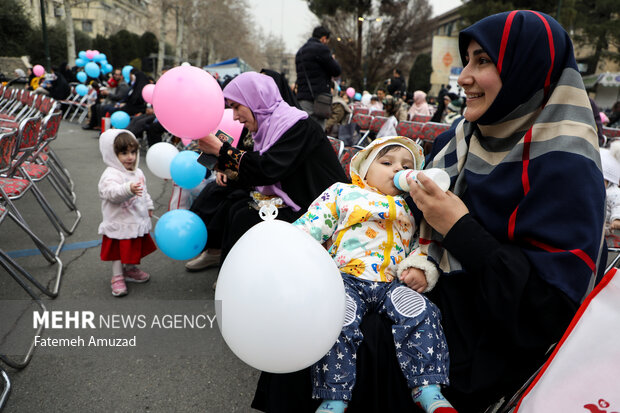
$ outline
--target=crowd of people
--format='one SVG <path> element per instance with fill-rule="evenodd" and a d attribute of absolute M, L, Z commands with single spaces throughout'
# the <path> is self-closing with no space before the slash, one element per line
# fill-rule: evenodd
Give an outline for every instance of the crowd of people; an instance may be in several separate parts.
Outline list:
<path fill-rule="evenodd" d="M 327 249 L 342 273 L 348 309 L 339 339 L 321 361 L 297 373 L 261 373 L 252 407 L 267 412 L 413 411 L 415 405 L 427 413 L 480 412 L 501 399 L 508 400 L 547 358 L 547 350 L 560 339 L 584 298 L 603 275 L 607 252 L 600 242 L 606 227 L 620 227 L 620 212 L 606 204 L 606 190 L 619 198 L 620 161 L 600 155 L 597 121 L 577 67 L 569 34 L 551 17 L 531 10 L 494 14 L 461 31 L 458 46 L 464 68 L 458 79 L 462 95 L 443 88 L 435 101 L 419 90 L 409 94 L 400 69 L 373 94 L 364 90 L 358 103 L 400 122 L 420 115 L 454 126 L 437 138 L 426 161 L 421 147 L 405 137 L 381 136 L 354 156 L 348 179 L 325 133 L 332 135 L 351 113 L 351 99 L 344 91 L 341 68 L 328 46 L 331 32 L 319 26 L 297 54 L 296 95 L 283 75 L 272 71 L 242 73 L 223 85 L 225 103 L 244 127 L 239 144 L 234 146 L 211 134 L 198 141 L 200 151 L 217 157 L 214 180 L 208 183 L 190 207 L 204 222 L 209 234 L 204 252 L 184 265 L 189 272 L 220 266 L 235 243 L 260 220 L 259 207 L 268 204 L 277 208 L 277 217 L 307 232 Z M 103 215 L 101 260 L 112 261 L 112 295 L 127 295 L 126 282 L 147 282 L 150 276 L 135 265 L 156 248 L 149 235 L 153 207 L 139 163 L 138 137 L 147 134 L 149 146 L 159 141 L 164 130 L 140 93 L 150 79 L 135 68 L 126 84 L 119 70 L 91 85 L 96 94 L 85 129 L 98 129 L 101 117 L 121 109 L 133 117 L 127 129 L 103 132 L 98 143 L 107 168 L 99 184 Z M 408 169 L 422 170 L 426 167 L 441 168 L 451 177 L 446 193 L 422 173 L 408 181 L 409 191 L 399 191 L 392 181 L 397 172 Z M 52 96 L 65 87 L 67 74 L 57 67 L 48 86 L 31 81 L 28 86 L 47 89 Z M 611 127 L 620 123 L 620 102 L 606 120 Z"/>

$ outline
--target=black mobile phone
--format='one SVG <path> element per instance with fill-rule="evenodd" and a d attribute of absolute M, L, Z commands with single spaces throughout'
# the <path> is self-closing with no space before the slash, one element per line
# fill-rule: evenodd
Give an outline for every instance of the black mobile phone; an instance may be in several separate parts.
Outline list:
<path fill-rule="evenodd" d="M 209 154 L 201 153 L 198 158 L 197 161 L 208 169 L 213 170 L 217 163 L 217 156 Z M 232 145 L 234 138 L 226 133 L 220 130 L 218 130 L 214 135 L 223 142 L 227 142 Z"/>

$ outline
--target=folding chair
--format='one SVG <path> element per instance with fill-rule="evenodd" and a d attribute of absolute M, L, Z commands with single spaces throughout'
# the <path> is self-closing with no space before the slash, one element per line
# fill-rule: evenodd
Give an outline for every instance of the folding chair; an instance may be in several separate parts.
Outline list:
<path fill-rule="evenodd" d="M 353 118 L 357 114 L 369 115 L 369 108 L 364 107 L 360 105 L 355 104 L 350 106 L 351 110 L 351 113 L 349 119 L 349 123 L 351 123 Z"/>
<path fill-rule="evenodd" d="M 364 148 L 358 145 L 351 147 L 345 147 L 341 157 L 340 162 L 342 166 L 349 181 L 351 180 L 350 171 L 350 163 L 354 155 L 358 152 Z"/>
<path fill-rule="evenodd" d="M 370 124 L 369 131 L 367 136 L 370 140 L 371 136 L 374 138 L 384 125 L 387 122 L 388 118 L 383 116 L 374 116 Z M 357 144 L 357 145 L 361 145 L 366 137 L 363 137 Z"/>
<path fill-rule="evenodd" d="M 55 101 L 51 106 L 52 115 L 43 119 L 42 128 L 42 137 L 43 143 L 42 148 L 33 155 L 39 162 L 44 164 L 51 168 L 57 175 L 60 181 L 68 188 L 74 202 L 76 198 L 73 192 L 74 187 L 74 183 L 68 170 L 63 164 L 60 159 L 50 146 L 51 142 L 57 138 L 61 120 L 62 112 L 58 111 L 53 111 L 57 106 Z"/>
<path fill-rule="evenodd" d="M 43 210 L 58 233 L 59 239 L 59 243 L 55 255 L 57 256 L 65 241 L 63 230 L 54 217 L 53 211 L 38 188 L 27 178 L 15 176 L 20 164 L 29 154 L 25 152 L 18 161 L 14 161 L 21 136 L 27 140 L 32 139 L 32 135 L 37 134 L 40 121 L 37 117 L 22 121 L 18 132 L 5 133 L 0 140 L 0 197 L 20 221 L 27 225 L 25 220 L 13 203 L 13 201 L 21 198 L 32 188 L 35 198 Z"/>
<path fill-rule="evenodd" d="M 0 411 L 3 408 L 7 400 L 10 393 L 11 387 L 11 383 L 9 377 L 6 372 L 1 366 L 0 368 L 0 373 L 2 377 L 4 384 L 2 388 L 2 392 L 0 395 Z"/>
<path fill-rule="evenodd" d="M 603 127 L 603 131 L 602 131 L 605 136 L 609 138 L 619 138 L 620 136 L 620 129 L 618 128 L 612 128 L 604 126 Z"/>
<path fill-rule="evenodd" d="M 35 333 L 26 353 L 20 361 L 13 360 L 6 355 L 0 353 L 0 361 L 15 369 L 22 369 L 28 365 L 34 352 L 35 346 L 35 341 L 36 337 L 41 335 L 44 327 L 42 322 Z M 12 267 L 12 265 L 5 260 L 5 255 L 3 252 L 0 256 L 0 267 L 4 268 L 11 276 L 26 292 L 42 311 L 48 311 L 40 299 L 19 276 Z"/>
<path fill-rule="evenodd" d="M 432 146 L 436 137 L 442 133 L 450 129 L 451 124 L 447 124 L 432 122 L 427 122 L 424 126 L 421 133 L 421 139 L 424 143 L 425 148 L 428 149 Z M 429 152 L 425 150 L 425 154 Z"/>
<path fill-rule="evenodd" d="M 75 109 L 69 121 L 72 122 L 77 114 L 80 113 L 80 115 L 78 119 L 78 123 L 81 123 L 88 112 L 89 107 L 88 100 L 89 93 L 86 93 L 82 98 L 77 101 L 73 103 Z M 89 91 L 90 93 L 90 88 Z"/>
<path fill-rule="evenodd" d="M 72 209 L 76 200 L 76 193 L 73 191 L 74 185 L 69 173 L 59 161 L 56 161 L 57 158 L 49 146 L 52 141 L 56 139 L 62 114 L 61 112 L 47 114 L 43 119 L 41 129 L 41 134 L 35 150 L 30 156 L 25 164 L 26 169 L 36 182 L 44 178 L 46 176 L 38 177 L 28 169 L 39 168 L 29 164 L 34 163 L 45 166 L 49 171 L 51 179 L 51 183 L 70 209 Z M 71 202 L 66 202 L 67 198 Z M 23 155 L 20 152 L 18 156 Z M 43 171 L 39 173 L 47 173 Z"/>
<path fill-rule="evenodd" d="M 358 145 L 362 143 L 366 138 L 369 133 L 370 125 L 372 121 L 372 116 L 358 113 L 352 117 L 352 119 L 350 123 L 354 123 L 358 125 L 360 129 L 360 132 L 362 136 L 357 143 Z"/>
<path fill-rule="evenodd" d="M 327 136 L 327 137 L 331 144 L 334 151 L 337 155 L 338 159 L 341 157 L 345 147 L 344 142 L 337 138 L 329 136 Z"/>
<path fill-rule="evenodd" d="M 396 127 L 396 131 L 399 136 L 404 136 L 409 138 L 413 140 L 417 143 L 419 143 L 421 139 L 422 132 L 423 126 L 424 128 L 424 123 L 411 121 L 400 121 Z"/>
<path fill-rule="evenodd" d="M 58 295 L 63 268 L 63 264 L 58 255 L 50 250 L 38 236 L 31 231 L 28 225 L 14 214 L 13 205 L 8 203 L 5 205 L 0 204 L 0 225 L 7 216 L 25 232 L 29 236 L 41 253 L 42 256 L 51 264 L 57 264 L 57 269 L 54 281 L 54 285 L 51 290 L 47 288 L 23 268 L 5 252 L 0 247 L 0 257 L 24 278 L 30 282 L 42 292 L 49 297 L 54 298 Z M 14 277 L 20 277 L 16 272 Z"/>
<path fill-rule="evenodd" d="M 430 121 L 432 117 L 431 115 L 425 115 L 415 114 L 411 120 L 417 122 L 421 122 L 423 123 L 430 122 Z"/>
<path fill-rule="evenodd" d="M 41 127 L 41 122 L 40 118 L 31 118 L 23 122 L 29 122 L 20 130 L 19 137 L 19 153 L 16 157 L 11 170 L 6 174 L 10 178 L 26 178 L 29 182 L 37 199 L 43 208 L 45 213 L 56 226 L 60 228 L 69 235 L 73 233 L 81 219 L 81 214 L 74 202 L 74 194 L 67 194 L 55 179 L 53 174 L 51 179 L 52 185 L 68 208 L 76 214 L 74 222 L 70 225 L 66 225 L 52 208 L 50 204 L 36 184 L 50 175 L 50 168 L 45 165 L 27 162 L 26 161 L 32 154 L 37 152 L 39 147 L 42 142 Z"/>
<path fill-rule="evenodd" d="M 386 111 L 377 109 L 375 110 L 371 110 L 369 114 L 372 116 L 376 117 L 379 116 L 385 116 L 385 112 Z"/>

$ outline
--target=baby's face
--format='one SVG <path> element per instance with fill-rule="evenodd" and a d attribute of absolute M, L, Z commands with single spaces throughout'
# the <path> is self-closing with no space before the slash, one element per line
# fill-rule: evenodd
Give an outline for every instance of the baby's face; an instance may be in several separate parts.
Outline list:
<path fill-rule="evenodd" d="M 409 151 L 403 147 L 396 147 L 383 155 L 376 158 L 371 164 L 365 178 L 367 183 L 377 189 L 383 194 L 392 196 L 400 194 L 402 191 L 396 188 L 393 181 L 394 175 L 398 172 L 405 169 L 413 169 L 414 165 L 413 157 Z"/>
<path fill-rule="evenodd" d="M 138 150 L 134 149 L 133 150 L 129 150 L 118 153 L 117 156 L 119 160 L 127 170 L 133 171 L 135 169 L 135 165 L 137 157 L 137 151 Z"/>

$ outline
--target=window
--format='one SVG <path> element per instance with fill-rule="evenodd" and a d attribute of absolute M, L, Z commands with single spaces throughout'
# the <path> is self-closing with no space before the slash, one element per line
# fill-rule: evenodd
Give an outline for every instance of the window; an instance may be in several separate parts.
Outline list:
<path fill-rule="evenodd" d="M 94 32 L 93 31 L 93 24 L 92 20 L 82 20 L 82 31 L 88 33 Z"/>

